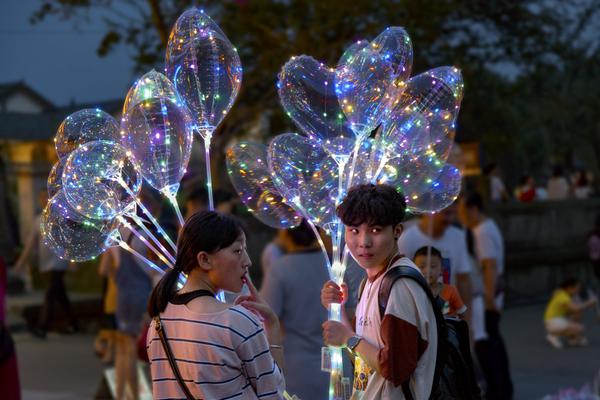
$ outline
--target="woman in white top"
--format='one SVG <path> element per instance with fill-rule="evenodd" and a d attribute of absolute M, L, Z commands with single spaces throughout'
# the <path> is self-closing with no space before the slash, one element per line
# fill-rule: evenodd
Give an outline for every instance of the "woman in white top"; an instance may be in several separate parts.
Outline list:
<path fill-rule="evenodd" d="M 246 250 L 246 238 L 239 222 L 232 217 L 214 212 L 201 212 L 192 216 L 186 221 L 178 241 L 178 250 L 175 268 L 167 273 L 153 291 L 149 304 L 149 312 L 153 320 L 148 332 L 148 350 L 155 399 L 179 398 L 210 399 L 282 399 L 284 390 L 284 379 L 280 368 L 283 364 L 280 327 L 278 317 L 260 297 L 246 274 L 251 263 Z M 220 289 L 239 293 L 245 283 L 252 294 L 238 298 L 237 305 L 229 305 L 218 301 L 214 296 Z M 180 273 L 187 274 L 187 283 L 177 292 L 176 286 Z M 166 342 L 174 360 L 173 366 L 160 336 L 162 332 L 166 338 Z M 177 369 L 182 381 L 177 378 Z"/>

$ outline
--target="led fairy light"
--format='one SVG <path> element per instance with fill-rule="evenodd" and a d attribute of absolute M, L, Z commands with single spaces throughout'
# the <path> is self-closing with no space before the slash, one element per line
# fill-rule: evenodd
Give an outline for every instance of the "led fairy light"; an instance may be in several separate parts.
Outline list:
<path fill-rule="evenodd" d="M 208 191 L 209 209 L 214 211 L 214 207 L 210 155 L 210 146 L 214 133 L 232 106 L 241 86 L 242 68 L 237 50 L 220 28 L 202 9 L 193 8 L 180 15 L 171 32 L 167 46 L 166 61 L 166 72 L 191 112 L 194 129 L 202 138 L 204 143 L 206 172 L 206 186 Z"/>

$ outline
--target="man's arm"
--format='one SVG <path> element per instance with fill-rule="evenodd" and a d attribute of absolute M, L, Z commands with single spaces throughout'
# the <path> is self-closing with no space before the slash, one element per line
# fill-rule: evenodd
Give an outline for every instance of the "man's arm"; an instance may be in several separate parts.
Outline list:
<path fill-rule="evenodd" d="M 469 325 L 471 324 L 472 296 L 472 292 L 471 277 L 469 273 L 456 273 L 456 286 L 463 301 L 467 308 L 464 314 L 463 313 L 463 318 L 467 321 Z"/>
<path fill-rule="evenodd" d="M 495 302 L 496 285 L 497 273 L 497 264 L 495 259 L 491 258 L 488 258 L 481 261 L 482 268 L 483 272 L 484 294 L 485 309 L 487 310 L 496 311 L 497 309 Z"/>

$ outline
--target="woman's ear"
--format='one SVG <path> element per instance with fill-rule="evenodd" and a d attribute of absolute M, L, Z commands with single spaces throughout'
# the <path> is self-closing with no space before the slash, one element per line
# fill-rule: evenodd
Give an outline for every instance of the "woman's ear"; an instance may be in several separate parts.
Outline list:
<path fill-rule="evenodd" d="M 202 251 L 197 253 L 197 262 L 200 268 L 205 271 L 208 271 L 212 269 L 212 265 L 208 253 L 204 251 Z"/>

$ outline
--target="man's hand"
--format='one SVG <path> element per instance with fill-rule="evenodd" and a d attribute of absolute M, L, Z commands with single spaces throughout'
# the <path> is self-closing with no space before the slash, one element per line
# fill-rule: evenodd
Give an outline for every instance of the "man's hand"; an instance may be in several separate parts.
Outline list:
<path fill-rule="evenodd" d="M 328 309 L 330 304 L 335 303 L 344 305 L 348 298 L 348 286 L 344 283 L 340 286 L 331 280 L 326 282 L 321 291 L 321 303 L 324 308 Z"/>
<path fill-rule="evenodd" d="M 323 330 L 323 338 L 326 345 L 341 347 L 345 346 L 347 342 L 354 334 L 354 333 L 349 327 L 342 323 L 337 321 L 326 321 L 322 324 Z"/>

